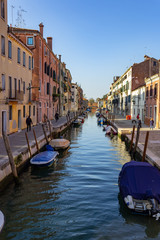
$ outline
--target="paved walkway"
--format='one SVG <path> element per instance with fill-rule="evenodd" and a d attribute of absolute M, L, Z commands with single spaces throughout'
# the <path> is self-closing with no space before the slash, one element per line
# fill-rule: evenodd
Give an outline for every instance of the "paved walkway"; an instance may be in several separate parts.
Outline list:
<path fill-rule="evenodd" d="M 159 168 L 160 168 L 160 129 L 153 128 L 155 129 L 151 130 L 150 127 L 144 124 L 142 124 L 142 128 L 140 129 L 140 133 L 138 145 L 139 149 L 142 151 L 142 155 L 143 153 L 146 135 L 146 132 L 149 131 L 149 137 L 148 141 L 147 152 L 146 153 L 150 160 Z M 131 133 L 133 129 L 133 125 L 132 120 L 126 120 L 123 116 L 119 115 L 115 115 L 115 117 L 114 122 L 117 127 L 119 132 L 124 133 L 126 133 L 127 137 L 131 140 L 131 134 L 128 133 Z M 136 134 L 135 132 L 134 139 L 134 143 L 136 138 Z"/>
<path fill-rule="evenodd" d="M 25 135 L 26 129 L 23 129 L 22 131 L 14 133 L 8 136 L 13 156 L 14 157 L 18 155 L 22 152 L 26 150 L 28 147 Z M 0 137 L 0 167 L 3 165 L 8 163 L 8 156 L 5 147 L 4 142 L 2 137 Z M 54 128 L 58 128 L 66 124 L 67 123 L 67 119 L 65 115 L 64 117 L 59 118 L 59 119 L 57 122 L 54 120 L 51 121 L 53 129 Z M 43 136 L 44 136 L 43 130 L 42 128 L 42 124 L 38 124 L 32 127 L 33 130 L 34 128 L 36 135 L 37 139 Z M 30 145 L 33 145 L 35 142 L 35 140 L 32 129 L 31 131 L 28 132 L 28 137 Z M 73 116 L 74 115 L 70 116 L 73 117 Z"/>

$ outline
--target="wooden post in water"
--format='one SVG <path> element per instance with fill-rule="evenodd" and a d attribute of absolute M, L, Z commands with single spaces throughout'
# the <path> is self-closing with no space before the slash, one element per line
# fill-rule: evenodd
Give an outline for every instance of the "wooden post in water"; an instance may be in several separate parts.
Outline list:
<path fill-rule="evenodd" d="M 51 122 L 48 120 L 49 125 L 50 137 L 52 140 L 52 133 L 51 126 Z"/>
<path fill-rule="evenodd" d="M 11 168 L 13 175 L 16 179 L 18 178 L 17 171 L 13 157 L 11 150 L 10 144 L 7 136 L 5 132 L 1 133 L 3 134 L 3 137 L 5 146 L 8 156 Z"/>
<path fill-rule="evenodd" d="M 135 146 L 134 147 L 133 154 L 135 154 L 138 143 L 140 131 L 140 127 L 138 125 L 137 130 L 137 132 Z"/>
<path fill-rule="evenodd" d="M 149 136 L 149 131 L 147 131 L 146 136 L 144 148 L 142 160 L 143 163 L 145 160 L 147 147 Z"/>
<path fill-rule="evenodd" d="M 49 143 L 48 138 L 46 133 L 44 124 L 42 124 L 42 126 L 44 134 L 47 144 Z"/>
<path fill-rule="evenodd" d="M 27 140 L 28 148 L 30 155 L 30 157 L 32 157 L 31 150 L 28 137 L 27 132 L 25 132 L 26 140 Z"/>
<path fill-rule="evenodd" d="M 35 130 L 33 128 L 33 132 L 36 144 L 37 150 L 39 153 L 39 148 L 36 136 Z"/>
<path fill-rule="evenodd" d="M 133 141 L 134 137 L 135 130 L 135 126 L 134 124 L 133 128 L 131 142 L 129 152 L 133 151 L 132 150 Z"/>

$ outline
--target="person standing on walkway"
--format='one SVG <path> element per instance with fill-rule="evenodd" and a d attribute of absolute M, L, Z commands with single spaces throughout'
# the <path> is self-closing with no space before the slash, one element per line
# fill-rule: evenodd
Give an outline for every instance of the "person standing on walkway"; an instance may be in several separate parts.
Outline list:
<path fill-rule="evenodd" d="M 137 119 L 138 121 L 139 119 L 139 114 L 138 112 Z"/>
<path fill-rule="evenodd" d="M 56 123 L 58 121 L 59 117 L 59 115 L 57 111 L 55 115 Z"/>
<path fill-rule="evenodd" d="M 142 123 L 140 117 L 138 120 L 138 128 L 141 128 L 142 127 Z"/>
<path fill-rule="evenodd" d="M 27 133 L 29 129 L 30 132 L 31 130 L 31 124 L 33 124 L 32 120 L 29 115 L 26 120 L 27 128 Z"/>
<path fill-rule="evenodd" d="M 154 125 L 154 121 L 152 117 L 150 120 L 150 129 L 154 130 L 153 129 Z"/>

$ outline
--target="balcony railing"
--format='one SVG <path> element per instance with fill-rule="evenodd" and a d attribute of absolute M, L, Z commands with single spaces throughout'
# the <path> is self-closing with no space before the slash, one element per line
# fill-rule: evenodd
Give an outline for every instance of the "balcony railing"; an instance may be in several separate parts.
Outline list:
<path fill-rule="evenodd" d="M 23 101 L 24 99 L 24 92 L 23 91 L 13 90 L 9 90 L 8 99 L 12 101 Z"/>

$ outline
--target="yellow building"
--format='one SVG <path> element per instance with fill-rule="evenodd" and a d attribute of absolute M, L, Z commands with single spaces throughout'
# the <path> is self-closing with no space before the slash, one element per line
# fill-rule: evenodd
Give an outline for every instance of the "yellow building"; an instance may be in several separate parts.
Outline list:
<path fill-rule="evenodd" d="M 31 99 L 32 81 L 32 53 L 27 46 L 22 43 L 10 30 L 7 26 L 7 1 L 0 0 L 5 4 L 1 4 L 0 8 L 4 7 L 4 18 L 0 17 L 0 36 L 1 34 L 0 43 L 1 47 L 0 66 L 0 100 L 0 136 L 2 135 L 2 131 L 4 131 L 8 134 L 15 132 L 22 129 L 26 128 L 26 116 L 30 115 L 34 124 L 36 124 L 36 103 L 32 103 Z M 3 9 L 1 9 L 0 13 L 3 14 Z"/>

